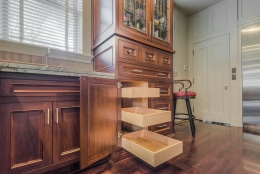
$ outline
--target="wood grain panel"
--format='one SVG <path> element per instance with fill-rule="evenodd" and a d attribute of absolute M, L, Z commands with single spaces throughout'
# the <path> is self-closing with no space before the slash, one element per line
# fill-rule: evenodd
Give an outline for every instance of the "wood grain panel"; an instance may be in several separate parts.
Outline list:
<path fill-rule="evenodd" d="M 51 157 L 52 149 L 52 132 L 51 123 L 52 125 L 51 116 L 51 103 L 46 103 L 43 102 L 39 103 L 18 103 L 10 104 L 10 123 L 11 127 L 10 138 L 10 158 L 10 169 L 16 171 L 32 169 L 45 166 L 52 163 Z"/>
<path fill-rule="evenodd" d="M 119 99 L 119 91 L 117 85 L 117 81 L 113 80 L 97 78 L 93 78 L 81 77 L 81 90 L 80 109 L 81 107 L 80 116 L 80 146 L 81 167 L 82 169 L 112 153 L 112 149 L 115 148 L 118 142 L 117 131 L 118 133 L 118 115 L 120 106 Z"/>
<path fill-rule="evenodd" d="M 57 83 L 56 81 L 48 81 L 32 80 L 28 80 L 8 79 L 0 79 L 2 85 L 0 89 L 0 92 L 1 96 L 47 96 L 45 95 L 51 96 L 55 96 L 59 95 L 56 93 L 62 93 L 62 95 L 78 95 L 80 90 L 79 89 L 79 83 L 77 82 L 61 82 Z"/>
<path fill-rule="evenodd" d="M 115 71 L 115 62 L 116 58 L 115 53 L 115 42 L 114 37 L 105 43 L 101 45 L 96 49 L 94 51 L 95 62 L 94 63 L 94 70 L 97 72 L 114 73 Z"/>
<path fill-rule="evenodd" d="M 19 63 L 32 64 L 40 66 L 45 66 L 46 64 L 46 58 L 41 56 L 35 56 L 24 54 L 10 52 L 0 51 L 0 60 L 3 61 L 15 63 Z"/>
<path fill-rule="evenodd" d="M 53 107 L 54 115 L 53 119 L 54 125 L 53 146 L 54 145 L 53 151 L 53 155 L 54 163 L 56 163 L 73 159 L 75 159 L 79 158 L 79 149 L 80 151 L 79 144 L 79 118 L 80 114 L 79 101 L 62 101 L 60 102 L 54 102 Z"/>

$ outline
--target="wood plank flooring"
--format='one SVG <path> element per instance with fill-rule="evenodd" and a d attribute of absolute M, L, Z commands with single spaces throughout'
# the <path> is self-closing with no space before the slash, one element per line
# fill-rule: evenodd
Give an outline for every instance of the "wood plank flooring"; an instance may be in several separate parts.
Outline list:
<path fill-rule="evenodd" d="M 188 124 L 175 125 L 175 138 L 184 142 L 183 153 L 156 168 L 152 168 L 145 163 L 129 153 L 122 149 L 119 150 L 112 155 L 109 163 L 104 163 L 81 172 L 79 174 L 93 174 L 97 173 L 110 174 L 151 174 L 155 173 L 164 174 L 192 174 L 190 173 L 199 174 L 260 174 L 260 136 L 244 132 L 242 128 L 224 126 L 205 123 L 196 121 L 196 137 L 192 139 L 190 128 Z"/>

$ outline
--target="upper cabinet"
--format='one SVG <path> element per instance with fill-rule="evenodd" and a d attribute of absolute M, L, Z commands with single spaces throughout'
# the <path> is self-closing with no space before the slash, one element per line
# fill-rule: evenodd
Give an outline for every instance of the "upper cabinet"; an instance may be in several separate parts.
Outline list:
<path fill-rule="evenodd" d="M 171 52 L 173 52 L 173 1 L 171 0 L 94 0 L 92 2 L 95 15 L 93 15 L 93 19 L 94 23 L 93 28 L 94 33 L 93 44 L 93 48 L 96 47 L 114 34 L 132 39 L 139 42 L 155 47 Z"/>

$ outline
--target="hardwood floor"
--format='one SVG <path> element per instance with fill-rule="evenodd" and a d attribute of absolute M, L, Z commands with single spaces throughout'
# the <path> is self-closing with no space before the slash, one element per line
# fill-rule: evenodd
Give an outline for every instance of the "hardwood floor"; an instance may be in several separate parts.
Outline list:
<path fill-rule="evenodd" d="M 192 139 L 189 124 L 175 125 L 175 138 L 182 141 L 184 145 L 182 154 L 172 159 L 156 168 L 152 168 L 129 153 L 121 149 L 113 154 L 110 159 L 110 163 L 104 163 L 81 172 L 81 174 L 92 174 L 96 173 L 111 174 L 151 174 L 155 173 L 168 174 L 184 174 L 188 173 L 203 174 L 253 174 L 260 173 L 260 136 L 243 132 L 243 128 L 229 127 L 205 123 L 196 121 L 196 137 Z"/>

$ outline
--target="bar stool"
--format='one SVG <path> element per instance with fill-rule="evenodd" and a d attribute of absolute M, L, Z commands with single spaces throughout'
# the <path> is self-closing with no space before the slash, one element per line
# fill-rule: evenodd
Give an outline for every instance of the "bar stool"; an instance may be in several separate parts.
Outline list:
<path fill-rule="evenodd" d="M 174 112 L 173 116 L 174 116 L 173 120 L 173 124 L 175 123 L 175 119 L 188 120 L 189 120 L 192 136 L 195 137 L 195 126 L 194 121 L 195 117 L 192 113 L 192 110 L 190 104 L 190 99 L 194 99 L 196 96 L 196 92 L 192 91 L 188 91 L 188 90 L 192 85 L 191 81 L 187 79 L 182 79 L 184 80 L 176 80 L 172 83 L 175 84 L 180 84 L 181 86 L 181 88 L 179 88 L 179 92 L 174 92 L 173 95 L 174 101 L 173 99 Z M 181 100 L 179 99 L 185 100 L 186 103 L 187 113 L 176 113 L 177 100 Z M 187 115 L 188 117 L 189 118 L 177 117 L 175 116 L 177 115 Z M 185 89 L 185 91 L 181 91 L 184 87 Z M 186 85 L 187 87 L 184 86 Z"/>

